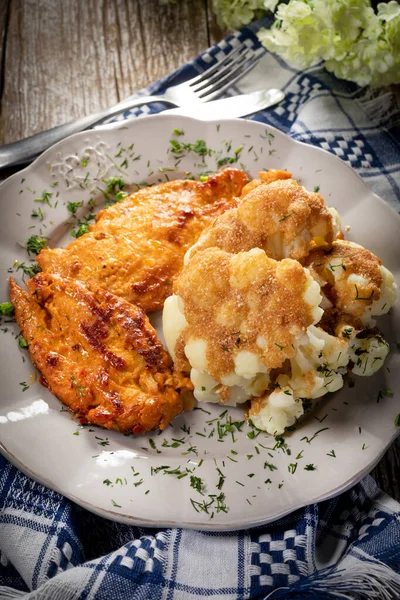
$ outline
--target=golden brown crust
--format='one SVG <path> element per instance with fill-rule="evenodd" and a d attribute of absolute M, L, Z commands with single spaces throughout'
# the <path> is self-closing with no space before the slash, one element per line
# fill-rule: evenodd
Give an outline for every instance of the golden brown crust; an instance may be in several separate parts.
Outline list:
<path fill-rule="evenodd" d="M 278 232 L 283 234 L 284 241 L 287 245 L 294 240 L 300 231 L 309 231 L 312 235 L 315 228 L 321 227 L 328 243 L 333 241 L 332 218 L 325 205 L 323 198 L 319 194 L 307 191 L 294 180 L 278 180 L 266 185 L 259 186 L 249 193 L 239 206 L 237 210 L 239 218 L 252 232 L 256 236 L 270 236 Z"/>
<path fill-rule="evenodd" d="M 357 317 L 362 317 L 366 307 L 380 298 L 380 290 L 383 280 L 380 268 L 382 262 L 370 251 L 360 246 L 344 240 L 335 240 L 330 249 L 317 249 L 312 251 L 307 258 L 306 263 L 321 286 L 325 295 L 335 307 L 344 312 L 350 313 Z M 353 282 L 352 275 L 357 277 Z"/>
<path fill-rule="evenodd" d="M 318 324 L 319 327 L 331 335 L 338 337 L 343 337 L 343 331 L 351 327 L 356 331 L 360 331 L 364 329 L 364 326 L 360 320 L 354 316 L 344 312 L 334 307 L 326 308 L 322 317 Z M 345 332 L 345 337 L 349 337 L 350 334 Z"/>
<path fill-rule="evenodd" d="M 202 235 L 190 252 L 191 256 L 203 249 L 215 246 L 232 253 L 236 253 L 254 248 L 264 249 L 266 253 L 270 254 L 269 238 L 279 235 L 288 253 L 288 257 L 299 260 L 305 257 L 310 250 L 313 237 L 320 239 L 326 244 L 331 244 L 334 236 L 332 217 L 325 205 L 323 198 L 318 193 L 309 192 L 292 179 L 286 179 L 258 185 L 247 193 L 237 208 L 231 209 L 218 218 Z M 283 258 L 283 256 L 271 256 L 275 258 Z"/>
<path fill-rule="evenodd" d="M 184 254 L 189 247 L 194 244 L 205 227 L 211 224 L 217 216 L 238 204 L 240 193 L 247 180 L 246 174 L 238 169 L 228 168 L 209 177 L 206 182 L 176 180 L 140 190 L 118 203 L 98 213 L 95 225 L 91 226 L 90 231 L 63 249 L 43 249 L 37 259 L 42 269 L 64 277 L 70 277 L 84 282 L 90 288 L 106 289 L 149 312 L 161 309 L 165 300 L 172 292 L 172 281 L 182 268 Z"/>
<path fill-rule="evenodd" d="M 242 199 L 249 192 L 260 185 L 272 183 L 273 181 L 289 179 L 293 176 L 291 173 L 287 171 L 278 170 L 272 169 L 267 170 L 269 171 L 263 171 L 259 172 L 259 179 L 254 179 L 244 186 L 241 195 Z"/>
<path fill-rule="evenodd" d="M 176 363 L 181 368 L 185 366 L 184 341 L 199 339 L 206 340 L 208 370 L 211 376 L 218 381 L 225 375 L 235 370 L 234 359 L 239 352 L 248 351 L 259 357 L 268 368 L 280 367 L 286 359 L 292 357 L 295 351 L 292 345 L 295 335 L 313 323 L 311 306 L 302 298 L 308 284 L 306 270 L 296 261 L 287 258 L 278 262 L 270 258 L 261 250 L 233 255 L 216 248 L 209 248 L 196 254 L 190 260 L 175 283 L 174 292 L 183 300 L 184 312 L 188 325 L 175 347 Z M 257 343 L 263 338 L 262 347 Z"/>
<path fill-rule="evenodd" d="M 10 278 L 10 297 L 15 309 L 16 320 L 29 346 L 29 350 L 33 361 L 41 372 L 50 390 L 75 413 L 88 422 L 126 433 L 140 433 L 159 427 L 163 429 L 182 409 L 182 402 L 177 388 L 191 389 L 190 381 L 181 374 L 172 372 L 171 359 L 164 349 L 146 315 L 141 309 L 110 293 L 100 289 L 89 292 L 82 283 L 41 272 L 27 282 L 28 292 L 21 289 Z"/>

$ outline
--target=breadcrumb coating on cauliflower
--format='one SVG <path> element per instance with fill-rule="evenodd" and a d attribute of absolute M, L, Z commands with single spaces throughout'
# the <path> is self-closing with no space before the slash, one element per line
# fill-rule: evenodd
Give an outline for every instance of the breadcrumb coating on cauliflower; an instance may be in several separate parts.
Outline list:
<path fill-rule="evenodd" d="M 238 207 L 227 211 L 216 220 L 213 225 L 204 231 L 197 242 L 186 254 L 186 262 L 197 252 L 206 248 L 217 247 L 232 254 L 257 248 L 263 249 L 267 255 L 276 260 L 285 258 L 302 259 L 308 255 L 311 246 L 327 245 L 332 242 L 337 232 L 337 218 L 332 216 L 332 211 L 328 210 L 321 195 L 308 191 L 293 179 L 274 181 L 268 184 L 263 183 L 250 190 L 242 200 Z"/>
<path fill-rule="evenodd" d="M 378 330 L 370 329 L 375 323 L 373 317 L 386 313 L 396 300 L 397 288 L 393 276 L 372 252 L 354 243 L 343 240 L 340 215 L 333 207 L 326 207 L 320 194 L 308 192 L 285 172 L 270 170 L 244 187 L 240 206 L 224 213 L 201 236 L 198 241 L 186 254 L 184 270 L 174 284 L 174 295 L 166 300 L 163 316 L 164 335 L 176 369 L 190 373 L 196 400 L 234 406 L 250 399 L 249 417 L 256 427 L 273 435 L 281 434 L 304 414 L 303 399 L 314 400 L 343 387 L 343 376 L 348 372 L 363 376 L 374 374 L 382 365 L 390 348 Z"/>
<path fill-rule="evenodd" d="M 312 251 L 307 258 L 306 262 L 315 278 L 320 284 L 324 294 L 336 308 L 360 319 L 365 326 L 373 326 L 375 322 L 372 317 L 387 313 L 396 300 L 397 288 L 392 274 L 382 265 L 381 260 L 368 250 L 357 244 L 343 240 L 335 240 L 329 250 L 319 249 Z"/>
<path fill-rule="evenodd" d="M 175 368 L 191 369 L 194 380 L 196 398 L 200 400 L 231 402 L 238 403 L 263 393 L 268 386 L 270 369 L 281 367 L 285 360 L 292 358 L 295 352 L 294 341 L 312 324 L 318 322 L 321 317 L 319 285 L 311 278 L 308 270 L 292 259 L 285 259 L 278 262 L 268 257 L 263 250 L 257 248 L 233 255 L 216 248 L 210 248 L 195 254 L 184 268 L 174 287 L 175 295 L 166 301 L 163 315 L 164 333 L 168 348 L 175 357 Z M 201 374 L 208 375 L 203 380 Z"/>

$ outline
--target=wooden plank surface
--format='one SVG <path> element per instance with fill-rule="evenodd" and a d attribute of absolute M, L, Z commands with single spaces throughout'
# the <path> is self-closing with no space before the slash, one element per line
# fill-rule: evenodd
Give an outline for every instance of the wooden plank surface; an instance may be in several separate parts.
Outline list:
<path fill-rule="evenodd" d="M 47 128 L 109 106 L 174 70 L 223 37 L 224 33 L 217 25 L 211 13 L 211 0 L 184 0 L 177 5 L 160 5 L 158 0 L 10 0 L 0 0 L 0 143 L 8 143 Z M 400 501 L 400 440 L 398 439 L 373 471 L 373 475 L 381 488 Z"/>
<path fill-rule="evenodd" d="M 7 143 L 69 120 L 80 117 L 111 105 L 170 72 L 194 57 L 208 46 L 208 29 L 206 5 L 203 0 L 185 0 L 179 8 L 179 19 L 176 18 L 176 7 L 146 0 L 68 0 L 10 0 L 0 8 L 1 35 L 5 30 L 7 7 L 9 13 L 5 51 L 1 75 L 4 80 L 1 108 L 0 142 Z"/>

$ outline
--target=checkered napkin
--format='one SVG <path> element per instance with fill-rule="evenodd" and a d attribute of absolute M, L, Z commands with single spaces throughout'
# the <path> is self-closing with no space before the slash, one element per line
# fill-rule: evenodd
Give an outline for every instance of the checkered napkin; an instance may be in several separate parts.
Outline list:
<path fill-rule="evenodd" d="M 381 492 L 370 477 L 337 498 L 301 509 L 270 525 L 240 532 L 215 533 L 173 529 L 157 531 L 114 523 L 89 513 L 58 494 L 29 479 L 0 456 L 0 599 L 25 598 L 38 600 L 103 599 L 179 600 L 217 597 L 223 600 L 234 600 L 251 598 L 298 599 L 362 598 L 387 600 L 400 598 L 400 505 Z M 258 66 L 230 92 L 236 93 L 271 87 L 280 87 L 286 92 L 286 101 L 254 118 L 279 128 L 294 138 L 323 148 L 342 158 L 362 176 L 370 187 L 398 210 L 400 206 L 400 108 L 389 91 L 372 92 L 336 79 L 318 66 L 298 72 L 274 56 L 265 53 Z M 245 38 L 247 45 L 259 46 L 254 32 L 270 23 L 260 21 L 229 37 L 169 77 L 154 84 L 140 93 L 161 93 L 168 87 L 189 78 L 220 60 L 230 48 Z M 151 105 L 134 113 L 146 114 L 160 110 L 161 105 Z M 133 116 L 126 112 L 122 118 Z"/>

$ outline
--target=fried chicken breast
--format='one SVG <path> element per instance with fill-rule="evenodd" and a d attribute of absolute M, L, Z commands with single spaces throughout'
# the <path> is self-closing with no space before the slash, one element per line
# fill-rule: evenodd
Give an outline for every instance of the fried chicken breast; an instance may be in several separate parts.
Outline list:
<path fill-rule="evenodd" d="M 10 278 L 10 299 L 14 306 L 16 319 L 23 336 L 27 340 L 32 360 L 41 372 L 48 388 L 78 416 L 87 422 L 126 433 L 142 433 L 155 428 L 163 429 L 182 409 L 181 389 L 191 389 L 191 382 L 181 374 L 172 372 L 172 361 L 159 340 L 145 313 L 139 308 L 105 290 L 99 289 L 89 291 L 81 282 L 44 273 L 40 273 L 27 282 L 28 291 L 23 290 Z"/>
<path fill-rule="evenodd" d="M 206 182 L 177 180 L 143 189 L 99 213 L 89 232 L 64 248 L 42 250 L 37 259 L 42 270 L 84 282 L 91 289 L 106 289 L 149 312 L 161 309 L 166 298 L 172 294 L 173 279 L 181 270 L 185 253 L 197 240 L 203 230 L 228 209 L 237 206 L 242 189 L 247 182 L 247 176 L 242 170 L 227 168 L 209 177 Z"/>

